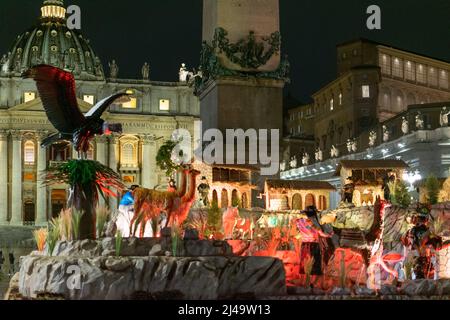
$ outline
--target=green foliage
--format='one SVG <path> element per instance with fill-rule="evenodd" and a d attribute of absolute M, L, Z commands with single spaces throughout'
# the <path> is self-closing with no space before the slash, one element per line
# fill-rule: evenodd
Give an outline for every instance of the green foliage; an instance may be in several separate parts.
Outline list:
<path fill-rule="evenodd" d="M 83 212 L 72 209 L 71 213 L 72 213 L 71 217 L 72 223 L 72 229 L 73 239 L 75 240 L 79 240 L 80 236 L 80 225 L 81 217 L 83 216 Z"/>
<path fill-rule="evenodd" d="M 102 206 L 98 206 L 96 210 L 96 222 L 97 238 L 101 238 L 102 237 L 105 226 L 110 216 L 110 210 L 107 208 Z"/>
<path fill-rule="evenodd" d="M 430 175 L 426 180 L 425 185 L 425 187 L 427 191 L 427 200 L 429 204 L 433 205 L 438 203 L 438 198 L 440 190 L 440 185 L 438 180 L 434 175 Z"/>
<path fill-rule="evenodd" d="M 57 242 L 60 238 L 61 226 L 61 219 L 57 218 L 55 220 L 55 218 L 50 221 L 50 229 L 47 238 L 48 253 L 51 257 L 53 254 L 53 252 Z"/>
<path fill-rule="evenodd" d="M 397 180 L 394 182 L 390 182 L 388 185 L 390 192 L 391 199 L 391 203 L 395 205 L 404 208 L 408 208 L 411 203 L 411 197 L 409 193 L 408 189 L 406 185 L 403 181 Z"/>
<path fill-rule="evenodd" d="M 170 177 L 175 172 L 180 168 L 180 165 L 175 164 L 172 159 L 172 153 L 178 142 L 170 140 L 167 140 L 160 148 L 156 156 L 156 160 L 158 167 L 166 172 L 166 176 Z"/>
<path fill-rule="evenodd" d="M 214 234 L 216 232 L 220 231 L 222 227 L 222 213 L 219 207 L 218 206 L 217 202 L 213 201 L 211 205 L 207 212 L 207 227 L 205 231 L 205 236 L 209 237 L 209 236 Z"/>
<path fill-rule="evenodd" d="M 116 257 L 120 256 L 120 254 L 122 246 L 123 238 L 122 234 L 120 230 L 118 230 L 116 234 L 115 243 L 115 249 Z"/>

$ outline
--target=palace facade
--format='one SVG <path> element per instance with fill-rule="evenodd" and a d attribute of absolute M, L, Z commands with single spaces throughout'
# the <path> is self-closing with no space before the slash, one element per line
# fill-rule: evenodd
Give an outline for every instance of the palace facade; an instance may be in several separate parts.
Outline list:
<path fill-rule="evenodd" d="M 160 146 L 171 137 L 173 131 L 178 128 L 187 129 L 193 134 L 195 120 L 199 119 L 200 105 L 184 78 L 177 82 L 159 82 L 150 80 L 150 70 L 147 64 L 142 67 L 142 79 L 121 79 L 118 64 L 111 61 L 109 74 L 105 74 L 100 60 L 87 39 L 78 30 L 69 30 L 66 25 L 64 8 L 62 0 L 45 0 L 41 10 L 42 14 L 37 23 L 26 32 L 18 36 L 9 53 L 1 58 L 0 73 L 0 225 L 44 225 L 64 207 L 68 196 L 66 185 L 42 187 L 41 178 L 49 168 L 78 155 L 66 144 L 56 144 L 47 149 L 39 147 L 42 139 L 55 132 L 44 111 L 34 81 L 21 79 L 21 73 L 36 64 L 45 63 L 73 72 L 76 80 L 78 104 L 85 113 L 98 101 L 114 92 L 125 90 L 132 94 L 131 101 L 124 104 L 115 104 L 103 115 L 106 122 L 123 124 L 123 134 L 119 136 L 99 137 L 92 143 L 88 157 L 104 164 L 119 172 L 128 185 L 136 184 L 150 188 L 165 188 L 167 181 L 165 175 L 156 165 L 155 155 Z M 117 208 L 117 199 L 109 198 L 109 207 Z"/>

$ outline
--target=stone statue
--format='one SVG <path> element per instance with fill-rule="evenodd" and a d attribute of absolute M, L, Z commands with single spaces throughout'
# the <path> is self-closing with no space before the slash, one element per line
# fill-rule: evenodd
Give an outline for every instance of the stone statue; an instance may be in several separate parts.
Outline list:
<path fill-rule="evenodd" d="M 350 154 L 352 151 L 352 147 L 353 143 L 352 140 L 348 139 L 347 142 L 347 149 Z"/>
<path fill-rule="evenodd" d="M 295 169 L 293 168 L 297 168 L 297 160 L 296 156 L 295 156 L 291 158 L 290 164 L 290 168 Z"/>
<path fill-rule="evenodd" d="M 146 62 L 145 62 L 141 70 L 143 80 L 149 80 L 150 74 L 150 68 L 148 63 Z"/>
<path fill-rule="evenodd" d="M 96 75 L 101 76 L 103 75 L 103 68 L 99 57 L 96 57 L 95 62 L 96 66 L 95 67 Z M 72 67 L 75 62 L 74 61 L 74 55 L 72 54 L 70 54 L 70 60 L 71 58 L 70 66 Z"/>
<path fill-rule="evenodd" d="M 308 153 L 304 153 L 302 159 L 302 164 L 305 166 L 309 165 L 310 157 Z"/>
<path fill-rule="evenodd" d="M 377 133 L 375 131 L 371 131 L 369 134 L 369 146 L 372 147 L 375 145 L 377 138 Z"/>
<path fill-rule="evenodd" d="M 286 171 L 286 162 L 284 161 L 283 160 L 280 164 L 280 171 L 282 172 Z"/>
<path fill-rule="evenodd" d="M 352 143 L 352 152 L 356 152 L 357 150 L 357 144 L 356 140 L 353 140 Z"/>
<path fill-rule="evenodd" d="M 187 64 L 183 63 L 182 64 L 179 71 L 179 82 L 186 83 L 188 80 L 189 72 L 186 67 L 186 65 Z"/>
<path fill-rule="evenodd" d="M 419 111 L 415 118 L 416 126 L 417 129 L 419 130 L 423 130 L 424 128 L 424 123 L 423 116 L 420 111 Z"/>
<path fill-rule="evenodd" d="M 409 132 L 409 124 L 408 120 L 404 117 L 402 117 L 402 124 L 401 129 L 404 135 L 408 134 Z"/>
<path fill-rule="evenodd" d="M 115 60 L 111 60 L 113 61 L 109 63 L 110 73 L 110 78 L 115 79 L 116 79 L 118 75 L 119 69 L 118 65 L 117 65 Z"/>
<path fill-rule="evenodd" d="M 0 61 L 0 65 L 4 65 L 7 61 L 7 56 L 8 55 L 4 54 L 1 59 Z"/>
<path fill-rule="evenodd" d="M 315 154 L 315 160 L 319 162 L 323 161 L 323 153 L 321 149 L 319 148 L 317 148 Z"/>
<path fill-rule="evenodd" d="M 330 153 L 331 158 L 339 157 L 339 150 L 333 145 L 332 145 Z"/>
<path fill-rule="evenodd" d="M 449 110 L 448 111 L 446 106 L 444 106 L 441 111 L 440 118 L 440 126 L 442 127 L 446 127 L 448 126 L 449 122 L 448 116 L 450 115 L 450 111 Z"/>
<path fill-rule="evenodd" d="M 390 133 L 386 125 L 383 125 L 382 129 L 383 131 L 383 142 L 388 142 L 390 137 Z"/>

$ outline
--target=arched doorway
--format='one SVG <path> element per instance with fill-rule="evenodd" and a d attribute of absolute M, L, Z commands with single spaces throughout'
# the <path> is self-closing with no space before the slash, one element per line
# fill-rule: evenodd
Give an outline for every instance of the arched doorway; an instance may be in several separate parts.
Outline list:
<path fill-rule="evenodd" d="M 306 208 L 310 206 L 314 206 L 316 205 L 315 200 L 315 198 L 313 194 L 307 194 L 305 198 L 305 208 Z"/>
<path fill-rule="evenodd" d="M 212 205 L 214 206 L 218 206 L 218 195 L 216 190 L 213 190 L 212 197 Z"/>
<path fill-rule="evenodd" d="M 228 200 L 228 191 L 225 189 L 223 189 L 221 193 L 221 208 L 228 208 L 229 205 Z"/>
<path fill-rule="evenodd" d="M 61 211 L 61 210 L 65 208 L 67 199 L 66 194 L 66 190 L 60 189 L 56 189 L 58 190 L 52 190 L 51 195 L 51 206 L 52 218 L 54 218 L 58 217 Z"/>
<path fill-rule="evenodd" d="M 295 194 L 292 199 L 292 210 L 302 210 L 302 199 L 300 194 Z"/>
<path fill-rule="evenodd" d="M 290 208 L 289 204 L 289 200 L 288 196 L 282 196 L 281 199 L 280 209 L 283 210 L 289 210 Z"/>
<path fill-rule="evenodd" d="M 243 194 L 242 192 L 241 203 L 242 208 L 248 208 L 248 202 L 247 193 L 244 192 Z"/>
<path fill-rule="evenodd" d="M 24 223 L 26 224 L 30 224 L 34 223 L 35 219 L 35 206 L 34 202 L 30 200 L 31 201 L 26 201 L 24 204 Z"/>
<path fill-rule="evenodd" d="M 241 205 L 239 199 L 238 192 L 235 188 L 232 192 L 232 206 L 235 207 L 241 207 Z"/>
<path fill-rule="evenodd" d="M 327 208 L 327 200 L 325 196 L 322 195 L 320 196 L 319 197 L 318 210 L 326 210 Z"/>

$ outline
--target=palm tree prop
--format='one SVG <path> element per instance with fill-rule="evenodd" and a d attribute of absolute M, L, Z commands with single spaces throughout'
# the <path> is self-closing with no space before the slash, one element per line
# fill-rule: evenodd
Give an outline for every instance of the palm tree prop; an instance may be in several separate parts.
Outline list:
<path fill-rule="evenodd" d="M 126 188 L 120 177 L 116 172 L 96 161 L 86 160 L 69 160 L 68 162 L 50 169 L 46 174 L 44 180 L 44 185 L 48 186 L 63 183 L 70 185 L 70 193 L 68 201 L 68 206 L 84 213 L 80 222 L 80 239 L 96 239 L 96 220 L 95 209 L 97 206 L 99 198 L 99 194 L 106 200 L 106 195 L 117 197 L 118 195 L 109 188 L 116 189 L 117 192 L 121 192 Z"/>

